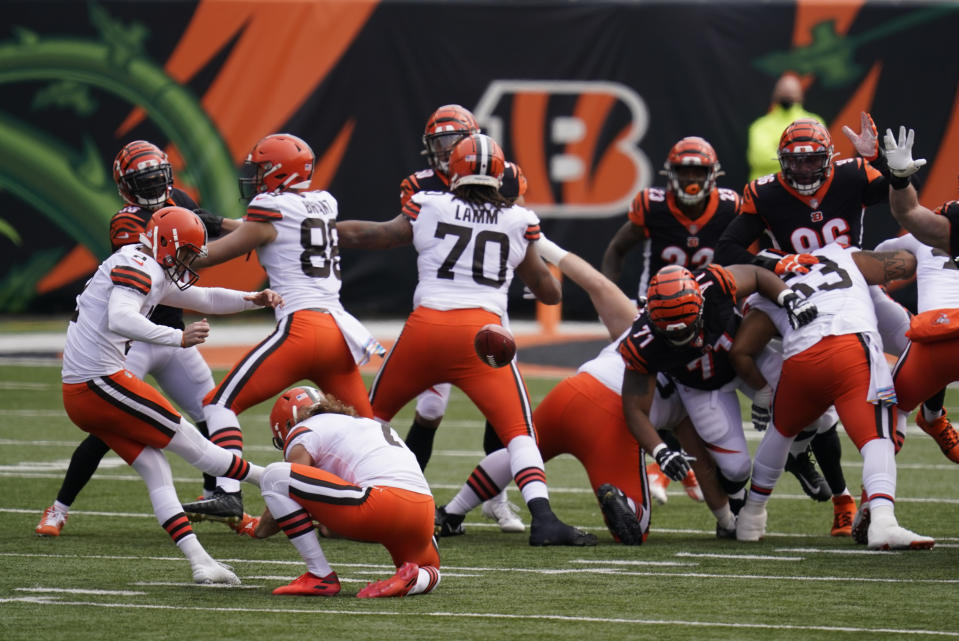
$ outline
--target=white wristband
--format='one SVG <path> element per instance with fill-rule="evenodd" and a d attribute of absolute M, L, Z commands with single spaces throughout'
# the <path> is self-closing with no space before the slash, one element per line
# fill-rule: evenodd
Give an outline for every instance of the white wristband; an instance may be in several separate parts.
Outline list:
<path fill-rule="evenodd" d="M 658 452 L 667 448 L 667 445 L 662 442 L 655 446 L 652 452 L 652 455 L 654 459 L 655 459 Z"/>
<path fill-rule="evenodd" d="M 543 234 L 535 243 L 537 251 L 541 257 L 550 263 L 558 266 L 559 263 L 569 252 L 548 239 Z"/>
<path fill-rule="evenodd" d="M 784 300 L 787 296 L 791 294 L 796 294 L 791 288 L 787 288 L 781 292 L 777 297 L 777 303 L 780 307 L 784 307 Z"/>

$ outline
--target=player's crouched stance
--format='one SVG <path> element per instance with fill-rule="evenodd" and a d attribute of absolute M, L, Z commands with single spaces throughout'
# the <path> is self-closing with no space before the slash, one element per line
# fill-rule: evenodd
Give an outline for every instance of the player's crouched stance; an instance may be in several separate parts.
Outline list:
<path fill-rule="evenodd" d="M 434 501 L 428 485 L 412 452 L 388 424 L 357 416 L 353 408 L 311 386 L 292 388 L 278 398 L 269 416 L 275 446 L 284 451 L 284 462 L 267 465 L 260 485 L 266 508 L 252 532 L 252 537 L 265 538 L 282 529 L 306 563 L 308 571 L 287 585 L 274 589 L 274 595 L 334 596 L 341 591 L 339 580 L 326 559 L 315 531 L 314 519 L 340 537 L 382 544 L 389 552 L 397 570 L 392 577 L 369 584 L 357 593 L 357 598 L 398 597 L 429 593 L 440 583 L 440 561 L 433 533 Z"/>
<path fill-rule="evenodd" d="M 190 562 L 195 583 L 240 584 L 232 570 L 214 560 L 199 543 L 178 500 L 164 449 L 175 453 L 201 471 L 258 485 L 263 469 L 207 441 L 157 390 L 124 369 L 124 349 L 129 339 L 163 345 L 190 347 L 204 342 L 210 330 L 207 320 L 194 322 L 182 330 L 152 323 L 146 315 L 158 304 L 218 314 L 233 313 L 258 307 L 282 305 L 282 298 L 273 291 L 243 292 L 219 288 L 191 287 L 199 277 L 190 265 L 206 252 L 206 230 L 195 213 L 180 207 L 166 207 L 155 212 L 138 244 L 120 248 L 100 265 L 77 299 L 77 308 L 67 330 L 62 369 L 64 407 L 69 418 L 81 429 L 101 439 L 145 480 L 156 518 Z"/>

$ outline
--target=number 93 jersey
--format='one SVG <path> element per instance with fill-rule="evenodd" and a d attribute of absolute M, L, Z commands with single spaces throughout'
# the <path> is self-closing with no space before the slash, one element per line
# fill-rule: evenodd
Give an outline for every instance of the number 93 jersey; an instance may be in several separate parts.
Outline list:
<path fill-rule="evenodd" d="M 260 193 L 248 205 L 245 221 L 271 223 L 277 232 L 273 241 L 257 249 L 259 261 L 269 277 L 270 287 L 282 295 L 285 304 L 275 310 L 277 320 L 296 311 L 310 308 L 343 309 L 338 297 L 341 287 L 340 260 L 335 231 L 335 222 L 338 211 L 336 200 L 327 191 L 309 191 L 305 192 Z"/>
<path fill-rule="evenodd" d="M 850 254 L 861 250 L 857 248 L 846 248 L 836 242 L 811 253 L 819 258 L 819 264 L 811 265 L 808 273 L 800 275 L 794 274 L 785 279 L 788 286 L 815 304 L 818 313 L 814 320 L 801 328 L 789 331 L 783 337 L 784 359 L 797 354 L 817 343 L 824 336 L 875 332 L 878 338 L 878 325 L 874 307 L 867 282 Z"/>
<path fill-rule="evenodd" d="M 418 192 L 403 208 L 403 212 L 410 220 L 413 231 L 413 244 L 418 253 L 418 282 L 414 295 L 414 307 L 423 306 L 438 310 L 481 308 L 502 316 L 506 314 L 508 289 L 516 266 L 524 260 L 529 243 L 540 238 L 539 220 L 532 211 L 516 205 L 497 209 L 491 205 L 476 205 L 457 199 L 452 193 Z"/>

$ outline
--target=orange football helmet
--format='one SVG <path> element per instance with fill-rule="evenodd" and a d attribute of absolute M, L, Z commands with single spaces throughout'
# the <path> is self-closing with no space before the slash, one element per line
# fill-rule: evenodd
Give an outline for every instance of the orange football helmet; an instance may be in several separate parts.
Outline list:
<path fill-rule="evenodd" d="M 206 228 L 198 216 L 191 211 L 181 207 L 171 206 L 162 208 L 154 213 L 140 237 L 140 241 L 151 253 L 153 257 L 164 269 L 168 276 L 182 291 L 194 285 L 199 275 L 190 267 L 196 258 L 207 255 L 206 245 L 207 237 Z"/>
<path fill-rule="evenodd" d="M 505 168 L 505 157 L 502 150 L 496 141 L 486 135 L 477 133 L 469 135 L 458 142 L 450 154 L 449 162 L 450 180 L 450 189 L 454 190 L 461 185 L 484 185 L 496 188 L 500 187 Z"/>
<path fill-rule="evenodd" d="M 688 343 L 697 335 L 702 325 L 703 298 L 699 285 L 690 271 L 684 267 L 677 265 L 667 265 L 659 270 L 650 282 L 647 294 L 647 308 L 654 330 L 674 344 L 681 345 Z"/>
<path fill-rule="evenodd" d="M 273 436 L 273 446 L 282 451 L 289 431 L 306 417 L 306 410 L 323 400 L 324 396 L 319 389 L 309 386 L 302 386 L 292 388 L 282 393 L 275 402 L 270 414 L 270 425 Z"/>
<path fill-rule="evenodd" d="M 465 136 L 480 132 L 479 126 L 473 114 L 462 106 L 455 104 L 440 106 L 430 117 L 427 121 L 423 137 L 424 149 L 421 153 L 427 156 L 430 166 L 436 171 L 445 176 L 449 174 L 449 157 L 454 146 Z"/>
<path fill-rule="evenodd" d="M 248 200 L 260 192 L 277 192 L 289 189 L 305 189 L 309 188 L 315 162 L 315 156 L 310 146 L 300 138 L 291 134 L 282 133 L 268 135 L 260 140 L 252 149 L 241 168 L 239 181 L 241 196 Z"/>
<path fill-rule="evenodd" d="M 826 127 L 816 119 L 804 118 L 792 122 L 784 131 L 779 142 L 778 155 L 783 179 L 800 194 L 807 195 L 815 193 L 830 176 L 835 155 L 831 137 Z"/>
<path fill-rule="evenodd" d="M 155 208 L 166 202 L 170 195 L 173 187 L 172 167 L 165 152 L 155 145 L 147 141 L 137 140 L 124 145 L 115 158 L 113 165 L 113 178 L 122 199 L 129 204 L 150 208 Z"/>
<path fill-rule="evenodd" d="M 512 162 L 506 162 L 501 184 L 500 189 L 500 193 L 508 200 L 512 202 L 520 197 L 525 195 L 528 185 L 527 179 L 520 166 Z"/>
<path fill-rule="evenodd" d="M 693 136 L 680 139 L 670 150 L 661 173 L 667 176 L 667 186 L 682 204 L 692 205 L 702 202 L 715 188 L 717 177 L 723 174 L 716 153 L 710 143 L 700 137 Z"/>

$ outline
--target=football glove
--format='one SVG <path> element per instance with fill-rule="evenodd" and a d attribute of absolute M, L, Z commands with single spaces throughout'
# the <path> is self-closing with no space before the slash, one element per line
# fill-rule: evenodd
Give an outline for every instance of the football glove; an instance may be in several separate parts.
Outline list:
<path fill-rule="evenodd" d="M 809 272 L 808 265 L 817 265 L 819 261 L 817 257 L 810 254 L 789 254 L 780 259 L 776 264 L 774 270 L 776 274 L 781 276 L 785 274 L 804 274 Z"/>
<path fill-rule="evenodd" d="M 754 393 L 752 401 L 752 408 L 751 415 L 754 428 L 758 431 L 763 431 L 767 429 L 770 419 L 773 396 L 773 390 L 768 384 Z"/>
<path fill-rule="evenodd" d="M 781 250 L 773 248 L 765 248 L 756 253 L 752 259 L 752 263 L 760 267 L 762 267 L 770 271 L 775 271 L 776 265 L 786 254 Z"/>
<path fill-rule="evenodd" d="M 849 127 L 845 125 L 841 128 L 843 132 L 853 144 L 857 152 L 867 161 L 873 161 L 878 157 L 879 153 L 877 129 L 871 115 L 865 112 L 861 112 L 861 132 L 858 134 Z"/>
<path fill-rule="evenodd" d="M 815 305 L 809 301 L 801 297 L 794 291 L 789 288 L 780 293 L 778 300 L 779 305 L 785 309 L 791 326 L 794 330 L 804 326 L 816 318 L 818 311 Z"/>
<path fill-rule="evenodd" d="M 207 231 L 208 237 L 212 238 L 217 237 L 221 234 L 223 217 L 212 213 L 207 210 L 200 208 L 193 210 L 203 223 Z"/>
<path fill-rule="evenodd" d="M 653 452 L 654 457 L 663 473 L 669 478 L 674 481 L 682 481 L 687 475 L 691 469 L 691 465 L 696 459 L 690 456 L 682 450 L 678 451 L 669 449 L 665 444 L 660 444 Z"/>
<path fill-rule="evenodd" d="M 893 175 L 900 178 L 906 178 L 917 172 L 920 168 L 926 164 L 926 160 L 921 158 L 913 160 L 912 155 L 912 149 L 914 141 L 914 130 L 909 128 L 908 133 L 904 126 L 900 126 L 898 140 L 894 136 L 891 129 L 887 129 L 884 137 L 885 155 L 888 168 Z"/>

